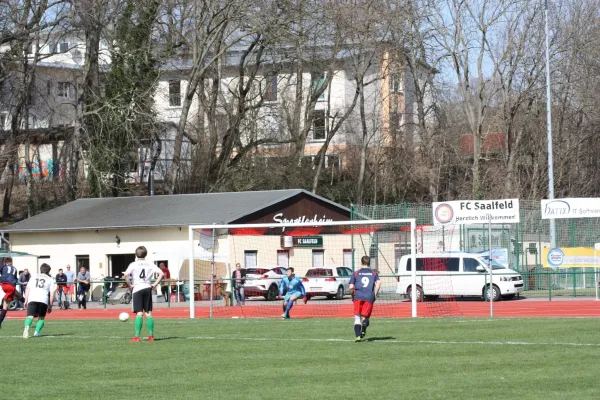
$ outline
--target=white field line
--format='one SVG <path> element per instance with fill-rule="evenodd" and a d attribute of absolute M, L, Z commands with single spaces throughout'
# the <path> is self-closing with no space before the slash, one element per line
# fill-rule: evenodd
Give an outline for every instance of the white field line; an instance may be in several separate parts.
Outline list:
<path fill-rule="evenodd" d="M 515 341 L 456 341 L 434 340 L 370 340 L 367 338 L 365 342 L 379 343 L 386 344 L 392 343 L 399 344 L 427 344 L 450 345 L 473 345 L 496 346 L 550 346 L 573 347 L 600 347 L 600 343 L 555 342 L 537 342 Z M 314 342 L 329 343 L 333 342 L 352 343 L 354 339 L 330 338 L 283 338 L 251 337 L 225 337 L 203 336 L 190 336 L 186 337 L 173 337 L 172 339 L 184 340 L 215 341 L 221 340 L 226 341 L 236 340 L 241 341 L 274 342 Z M 128 336 L 113 336 L 69 335 L 56 336 L 50 335 L 43 335 L 42 337 L 36 338 L 29 338 L 34 340 L 59 339 L 115 339 L 126 340 L 132 338 Z M 3 336 L 0 338 L 17 338 L 22 339 L 22 336 Z"/>

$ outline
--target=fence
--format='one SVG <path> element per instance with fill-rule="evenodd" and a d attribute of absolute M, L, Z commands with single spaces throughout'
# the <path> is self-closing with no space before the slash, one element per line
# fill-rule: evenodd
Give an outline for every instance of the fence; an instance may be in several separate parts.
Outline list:
<path fill-rule="evenodd" d="M 526 291 L 528 296 L 541 296 L 551 298 L 557 296 L 595 296 L 594 273 L 592 269 L 574 268 L 551 270 L 542 267 L 542 249 L 550 246 L 550 221 L 541 219 L 541 205 L 539 201 L 526 201 L 520 200 L 520 224 L 492 224 L 492 243 L 494 248 L 503 248 L 508 250 L 508 261 L 509 267 L 521 273 L 526 280 Z M 400 204 L 363 206 L 355 205 L 351 207 L 352 219 L 374 219 L 415 218 L 418 226 L 428 226 L 433 224 L 432 208 L 431 204 L 399 203 Z M 600 218 L 580 218 L 578 219 L 556 219 L 556 247 L 592 247 L 600 241 Z M 471 252 L 480 252 L 488 250 L 488 229 L 486 224 L 456 225 L 454 234 L 457 238 L 451 247 L 445 249 Z M 419 252 L 429 252 L 426 241 L 421 238 Z M 446 232 L 440 234 L 441 241 L 446 242 L 450 234 Z"/>

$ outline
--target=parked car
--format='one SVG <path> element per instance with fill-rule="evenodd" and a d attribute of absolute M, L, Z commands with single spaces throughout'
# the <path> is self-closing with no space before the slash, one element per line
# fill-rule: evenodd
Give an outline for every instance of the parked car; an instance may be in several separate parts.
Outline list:
<path fill-rule="evenodd" d="M 488 264 L 479 254 L 463 253 L 440 253 L 435 254 L 416 254 L 416 267 L 417 287 L 415 292 L 418 300 L 429 297 L 434 298 L 440 296 L 477 296 L 487 298 L 492 297 L 494 301 L 504 298 L 508 299 L 513 298 L 524 290 L 522 276 L 517 272 L 492 261 L 492 266 L 494 274 L 491 289 L 489 283 L 489 269 Z M 410 255 L 405 255 L 400 258 L 398 276 L 397 293 L 412 298 L 411 260 Z"/>
<path fill-rule="evenodd" d="M 345 294 L 349 293 L 349 284 L 352 273 L 352 269 L 345 267 L 322 267 L 320 268 L 312 268 L 308 270 L 302 280 L 306 290 L 308 298 L 316 296 L 325 296 L 329 299 L 343 300 Z"/>
<path fill-rule="evenodd" d="M 246 297 L 261 296 L 265 297 L 266 300 L 273 301 L 277 299 L 280 281 L 286 276 L 286 268 L 280 267 L 254 267 L 246 269 L 246 281 L 244 285 L 244 293 Z"/>

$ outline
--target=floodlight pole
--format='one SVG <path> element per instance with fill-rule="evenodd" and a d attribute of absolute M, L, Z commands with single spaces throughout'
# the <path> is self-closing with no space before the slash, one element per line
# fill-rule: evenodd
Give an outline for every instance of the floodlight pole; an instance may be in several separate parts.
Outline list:
<path fill-rule="evenodd" d="M 490 304 L 490 318 L 493 318 L 493 292 L 494 288 L 493 281 L 493 275 L 492 252 L 492 231 L 491 227 L 492 223 L 492 214 L 489 214 L 488 234 L 489 248 L 489 267 L 490 271 L 489 273 L 490 277 L 490 281 L 487 292 Z"/>
<path fill-rule="evenodd" d="M 545 36 L 546 58 L 546 86 L 547 108 L 547 135 L 548 157 L 548 198 L 553 201 L 554 198 L 554 187 L 553 164 L 552 128 L 551 99 L 550 61 L 549 45 L 549 41 L 548 0 L 544 0 L 545 8 Z M 551 218 L 550 221 L 550 240 L 551 248 L 556 248 L 556 230 L 555 219 Z"/>

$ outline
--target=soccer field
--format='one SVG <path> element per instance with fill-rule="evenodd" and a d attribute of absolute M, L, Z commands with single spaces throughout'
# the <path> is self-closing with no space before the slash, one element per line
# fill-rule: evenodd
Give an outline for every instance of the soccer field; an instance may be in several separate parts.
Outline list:
<path fill-rule="evenodd" d="M 42 332 L 47 336 L 25 340 L 21 337 L 23 321 L 6 321 L 0 332 L 3 352 L 0 386 L 14 394 L 11 398 L 74 399 L 90 398 L 197 399 L 407 399 L 463 399 L 488 397 L 530 399 L 598 398 L 600 342 L 598 319 L 373 319 L 365 342 L 353 343 L 352 319 L 319 319 L 279 320 L 267 319 L 195 320 L 156 319 L 156 342 L 129 343 L 133 327 L 132 320 L 124 323 L 115 320 L 57 321 L 50 318 Z"/>

